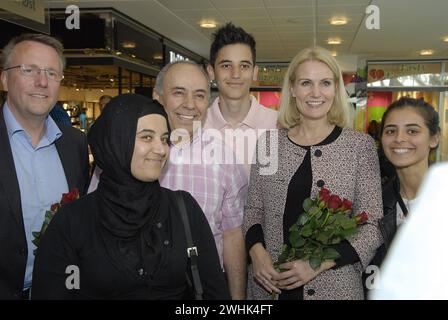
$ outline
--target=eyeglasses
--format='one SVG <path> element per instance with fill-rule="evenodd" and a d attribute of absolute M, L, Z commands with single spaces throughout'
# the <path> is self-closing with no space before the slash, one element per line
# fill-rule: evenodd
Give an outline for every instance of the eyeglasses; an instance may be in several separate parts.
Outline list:
<path fill-rule="evenodd" d="M 5 71 L 7 71 L 12 69 L 19 68 L 21 74 L 28 77 L 35 77 L 41 74 L 42 71 L 44 71 L 47 78 L 48 79 L 59 82 L 63 79 L 64 79 L 64 75 L 52 69 L 40 68 L 34 65 L 29 65 L 21 64 L 23 65 L 19 65 L 3 69 Z"/>

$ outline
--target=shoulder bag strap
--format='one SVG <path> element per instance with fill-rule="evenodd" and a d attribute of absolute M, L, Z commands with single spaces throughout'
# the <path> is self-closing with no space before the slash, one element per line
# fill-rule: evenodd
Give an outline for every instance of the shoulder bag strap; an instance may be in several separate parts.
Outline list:
<path fill-rule="evenodd" d="M 181 191 L 175 191 L 176 198 L 180 214 L 181 215 L 185 231 L 187 243 L 187 255 L 190 261 L 190 265 L 193 281 L 193 285 L 195 293 L 196 300 L 202 300 L 203 290 L 200 279 L 197 260 L 198 256 L 198 252 L 197 248 L 194 244 L 192 237 L 189 220 L 187 214 L 183 196 Z"/>

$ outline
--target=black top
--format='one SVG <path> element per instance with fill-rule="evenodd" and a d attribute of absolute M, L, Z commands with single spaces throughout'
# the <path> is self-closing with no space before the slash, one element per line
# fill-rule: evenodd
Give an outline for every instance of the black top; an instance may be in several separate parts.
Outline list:
<path fill-rule="evenodd" d="M 70 203 L 59 210 L 43 237 L 37 253 L 33 277 L 32 299 L 164 299 L 175 300 L 184 298 L 189 290 L 186 275 L 189 271 L 186 250 L 187 246 L 184 228 L 180 215 L 177 210 L 169 206 L 167 215 L 162 215 L 163 219 L 154 222 L 153 234 L 155 239 L 162 239 L 153 244 L 151 239 L 139 236 L 123 239 L 117 239 L 118 251 L 127 262 L 117 265 L 112 261 L 102 235 L 104 229 L 99 221 L 100 204 L 96 191 L 77 201 Z M 198 248 L 198 267 L 204 291 L 204 299 L 231 299 L 220 263 L 211 229 L 200 207 L 190 194 L 185 192 L 184 197 L 192 231 L 193 240 Z M 152 260 L 149 273 L 142 267 L 142 246 L 148 250 L 157 247 L 156 251 L 160 252 L 160 259 Z M 67 277 L 76 275 L 68 266 L 75 266 L 79 268 L 79 289 L 67 290 L 66 283 Z M 173 192 L 162 187 L 161 198 L 162 204 L 175 202 Z M 77 282 L 69 281 L 73 286 Z M 115 238 L 110 232 L 109 237 Z"/>
<path fill-rule="evenodd" d="M 298 146 L 307 150 L 304 158 L 301 164 L 291 179 L 289 183 L 283 219 L 283 233 L 284 243 L 290 245 L 289 238 L 289 230 L 303 212 L 303 203 L 306 198 L 310 197 L 311 193 L 312 181 L 311 152 L 311 146 L 302 146 L 295 143 L 288 138 L 290 142 Z M 357 253 L 346 239 L 339 244 L 333 246 L 342 257 L 337 259 L 335 269 L 345 265 L 354 263 L 359 260 Z M 246 244 L 248 251 L 255 243 L 260 242 L 264 245 L 264 237 L 261 225 L 257 224 L 249 229 L 246 235 Z M 290 290 L 283 290 L 279 297 L 280 300 L 289 299 L 303 299 L 303 286 L 296 289 Z M 342 132 L 342 128 L 335 126 L 331 133 L 323 141 L 313 146 L 318 146 L 330 144 L 336 140 Z"/>

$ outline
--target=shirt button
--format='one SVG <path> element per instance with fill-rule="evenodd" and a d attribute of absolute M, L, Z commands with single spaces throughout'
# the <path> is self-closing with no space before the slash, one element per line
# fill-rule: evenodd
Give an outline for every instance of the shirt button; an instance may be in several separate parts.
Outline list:
<path fill-rule="evenodd" d="M 163 223 L 159 222 L 156 224 L 157 228 L 160 228 L 158 229 L 162 228 L 162 224 Z"/>
<path fill-rule="evenodd" d="M 165 240 L 164 243 L 164 245 L 169 245 L 170 241 L 169 240 Z"/>
<path fill-rule="evenodd" d="M 311 296 L 315 294 L 315 290 L 313 289 L 308 289 L 307 292 L 308 295 Z"/>
<path fill-rule="evenodd" d="M 316 185 L 321 188 L 325 185 L 325 182 L 324 181 L 320 179 L 320 180 L 317 181 Z"/>
<path fill-rule="evenodd" d="M 316 151 L 315 149 L 314 155 L 317 157 L 321 157 L 322 155 L 322 151 L 318 149 Z"/>

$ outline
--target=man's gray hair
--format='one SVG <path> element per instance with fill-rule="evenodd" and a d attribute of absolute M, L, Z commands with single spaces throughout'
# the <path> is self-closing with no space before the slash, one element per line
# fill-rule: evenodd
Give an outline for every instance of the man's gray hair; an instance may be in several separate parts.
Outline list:
<path fill-rule="evenodd" d="M 180 64 L 187 64 L 192 65 L 196 67 L 201 71 L 205 78 L 208 84 L 207 87 L 207 93 L 210 97 L 210 83 L 208 75 L 204 69 L 200 65 L 193 61 L 189 60 L 179 60 L 170 63 L 164 66 L 158 74 L 156 80 L 155 86 L 154 89 L 156 93 L 162 96 L 163 96 L 163 84 L 166 74 L 169 70 L 169 69 L 175 65 Z"/>

